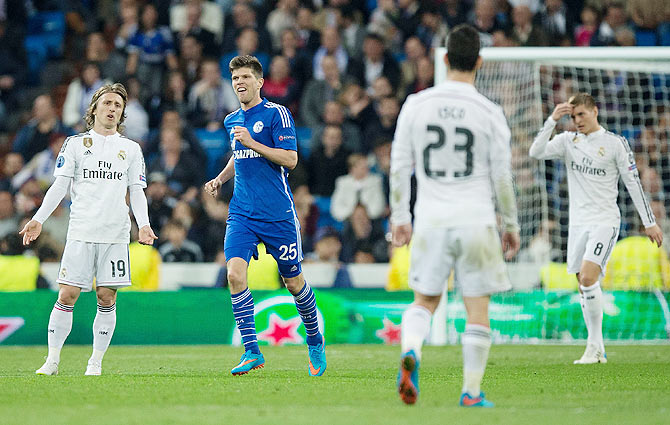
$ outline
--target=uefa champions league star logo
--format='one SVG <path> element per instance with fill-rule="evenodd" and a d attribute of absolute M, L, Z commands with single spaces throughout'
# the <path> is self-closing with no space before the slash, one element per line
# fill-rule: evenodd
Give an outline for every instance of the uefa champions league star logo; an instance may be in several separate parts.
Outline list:
<path fill-rule="evenodd" d="M 261 301 L 255 305 L 255 319 L 257 330 L 257 335 L 259 342 L 265 342 L 270 345 L 302 344 L 305 340 L 305 331 L 301 319 L 298 315 L 295 306 L 295 299 L 291 296 L 282 295 L 268 298 Z M 232 333 L 231 342 L 232 346 L 240 346 L 242 342 L 240 333 L 235 325 Z M 324 320 L 321 311 L 317 309 L 317 317 L 320 331 L 324 330 Z"/>
<path fill-rule="evenodd" d="M 264 125 L 262 121 L 258 121 L 254 124 L 253 129 L 253 130 L 255 133 L 259 133 L 263 130 L 264 126 Z"/>

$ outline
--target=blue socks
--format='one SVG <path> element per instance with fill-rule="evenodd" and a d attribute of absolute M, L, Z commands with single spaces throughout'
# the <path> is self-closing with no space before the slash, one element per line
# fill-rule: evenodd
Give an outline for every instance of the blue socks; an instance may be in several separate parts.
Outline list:
<path fill-rule="evenodd" d="M 257 340 L 254 316 L 254 303 L 252 295 L 248 288 L 242 292 L 237 294 L 231 294 L 232 308 L 236 324 L 241 334 L 243 343 L 246 351 L 250 351 L 255 354 L 260 354 Z"/>
<path fill-rule="evenodd" d="M 306 282 L 304 286 L 294 297 L 297 310 L 304 324 L 306 332 L 308 345 L 315 345 L 323 343 L 323 339 L 318 327 L 315 296 L 310 286 Z"/>

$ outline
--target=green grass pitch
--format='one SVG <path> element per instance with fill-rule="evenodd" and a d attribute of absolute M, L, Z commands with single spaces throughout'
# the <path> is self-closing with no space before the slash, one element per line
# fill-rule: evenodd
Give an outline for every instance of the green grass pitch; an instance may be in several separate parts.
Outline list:
<path fill-rule="evenodd" d="M 105 357 L 102 377 L 83 377 L 90 346 L 67 346 L 63 349 L 59 375 L 51 377 L 33 375 L 45 356 L 45 347 L 0 347 L 0 424 L 61 424 L 292 424 L 549 424 L 670 424 L 670 346 L 633 346 L 609 345 L 607 365 L 571 365 L 582 353 L 582 346 L 493 346 L 483 388 L 497 407 L 491 410 L 457 408 L 461 384 L 461 355 L 459 346 L 425 347 L 420 373 L 421 395 L 415 406 L 404 406 L 394 390 L 400 347 L 339 345 L 327 347 L 328 370 L 322 378 L 308 377 L 306 347 L 265 347 L 266 368 L 233 378 L 229 371 L 239 358 L 241 349 L 221 346 L 112 346 Z"/>

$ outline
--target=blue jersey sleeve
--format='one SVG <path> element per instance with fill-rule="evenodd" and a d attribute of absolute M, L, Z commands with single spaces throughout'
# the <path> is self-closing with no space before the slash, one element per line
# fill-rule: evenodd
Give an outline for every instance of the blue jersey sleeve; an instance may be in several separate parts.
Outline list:
<path fill-rule="evenodd" d="M 271 126 L 272 126 L 272 139 L 275 148 L 279 148 L 287 150 L 292 150 L 297 151 L 297 141 L 294 120 L 289 110 L 285 107 L 277 104 L 273 110 L 274 114 L 273 114 Z"/>

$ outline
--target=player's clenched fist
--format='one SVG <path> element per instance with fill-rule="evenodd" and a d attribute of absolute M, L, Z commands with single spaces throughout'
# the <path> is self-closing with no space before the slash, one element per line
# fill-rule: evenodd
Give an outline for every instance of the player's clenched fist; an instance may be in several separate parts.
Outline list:
<path fill-rule="evenodd" d="M 234 126 L 233 129 L 234 138 L 241 143 L 246 147 L 250 147 L 250 146 L 253 141 L 253 139 L 250 134 L 248 128 L 241 126 Z"/>
<path fill-rule="evenodd" d="M 557 104 L 551 116 L 554 121 L 558 121 L 561 117 L 567 114 L 571 114 L 573 108 L 571 104 L 566 102 L 564 103 Z"/>
<path fill-rule="evenodd" d="M 218 190 L 221 186 L 222 185 L 220 181 L 216 178 L 205 183 L 204 187 L 205 189 L 211 196 L 216 197 L 218 193 Z"/>
<path fill-rule="evenodd" d="M 19 234 L 23 236 L 23 244 L 27 245 L 31 242 L 37 239 L 41 232 L 42 228 L 42 224 L 35 220 L 30 220 L 19 233 Z"/>

